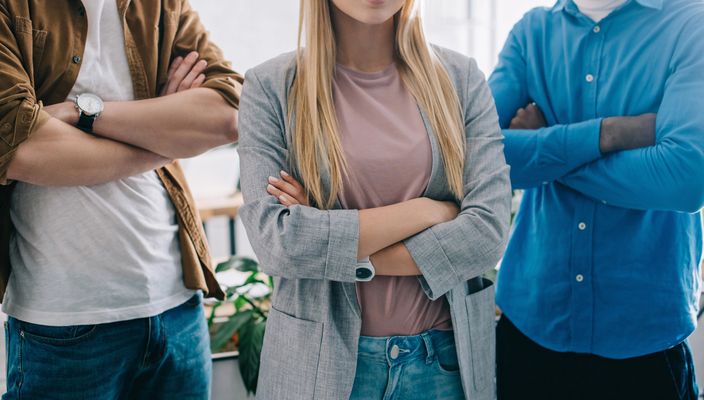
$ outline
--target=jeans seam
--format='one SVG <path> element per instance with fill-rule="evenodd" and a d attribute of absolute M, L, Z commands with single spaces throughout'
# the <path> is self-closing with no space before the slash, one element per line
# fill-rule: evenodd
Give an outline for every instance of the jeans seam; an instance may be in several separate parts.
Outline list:
<path fill-rule="evenodd" d="M 669 349 L 663 352 L 663 353 L 669 374 L 670 374 L 671 380 L 674 390 L 677 395 L 678 399 L 682 399 L 682 395 L 677 384 L 676 378 L 675 378 L 672 366 L 669 359 L 668 353 Z"/>
<path fill-rule="evenodd" d="M 23 351 L 25 343 L 25 332 L 22 330 L 20 330 L 20 339 L 18 348 L 17 353 L 18 351 L 18 374 L 19 376 L 17 382 L 17 394 L 18 400 L 21 400 L 22 396 L 22 390 L 24 374 L 23 361 Z"/>

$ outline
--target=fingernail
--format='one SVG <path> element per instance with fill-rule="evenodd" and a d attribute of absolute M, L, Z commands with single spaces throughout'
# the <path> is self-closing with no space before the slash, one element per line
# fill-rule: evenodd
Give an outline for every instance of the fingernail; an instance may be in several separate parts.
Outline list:
<path fill-rule="evenodd" d="M 267 191 L 273 191 L 275 188 L 271 185 L 269 185 L 271 184 L 267 185 Z"/>
<path fill-rule="evenodd" d="M 285 171 L 281 170 L 280 173 L 281 175 L 285 177 L 289 177 L 290 175 Z"/>
<path fill-rule="evenodd" d="M 198 53 L 194 51 L 194 52 L 189 53 L 187 57 L 188 58 L 192 60 L 196 59 L 198 57 Z"/>
<path fill-rule="evenodd" d="M 269 182 L 274 183 L 280 182 L 278 181 L 280 180 L 276 178 L 272 176 L 271 176 L 268 178 Z"/>
<path fill-rule="evenodd" d="M 207 61 L 205 60 L 201 60 L 200 59 L 199 64 L 203 66 L 207 66 Z"/>
<path fill-rule="evenodd" d="M 284 195 L 281 195 L 278 197 L 280 201 L 284 202 L 288 202 L 287 201 Z"/>

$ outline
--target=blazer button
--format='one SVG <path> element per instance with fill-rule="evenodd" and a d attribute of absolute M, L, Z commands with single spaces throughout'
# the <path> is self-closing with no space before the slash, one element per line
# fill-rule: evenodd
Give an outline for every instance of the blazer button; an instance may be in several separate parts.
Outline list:
<path fill-rule="evenodd" d="M 72 59 L 73 63 L 77 64 L 81 62 L 81 56 L 77 55 L 74 55 Z"/>

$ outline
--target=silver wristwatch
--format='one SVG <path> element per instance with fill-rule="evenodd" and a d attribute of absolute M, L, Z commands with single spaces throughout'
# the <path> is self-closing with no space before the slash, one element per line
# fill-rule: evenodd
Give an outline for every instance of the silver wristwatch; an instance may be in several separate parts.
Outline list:
<path fill-rule="evenodd" d="M 78 128 L 88 133 L 92 133 L 93 129 L 93 124 L 96 118 L 102 113 L 104 106 L 103 100 L 97 95 L 90 93 L 76 95 L 75 102 L 75 106 L 79 113 L 79 121 L 77 125 Z"/>

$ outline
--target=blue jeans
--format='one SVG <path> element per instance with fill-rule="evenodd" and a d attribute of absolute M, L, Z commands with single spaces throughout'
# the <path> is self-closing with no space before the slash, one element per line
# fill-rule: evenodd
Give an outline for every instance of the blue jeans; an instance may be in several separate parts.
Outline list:
<path fill-rule="evenodd" d="M 350 400 L 457 400 L 464 399 L 456 350 L 452 331 L 429 330 L 417 336 L 360 337 L 355 380 Z"/>
<path fill-rule="evenodd" d="M 7 356 L 7 392 L 1 399 L 69 399 L 73 400 L 106 399 L 208 399 L 212 366 L 209 345 L 209 336 L 199 293 L 183 304 L 154 317 L 97 325 L 54 327 L 33 324 L 10 318 L 6 324 Z"/>

